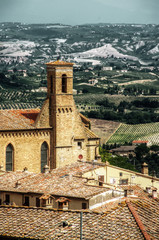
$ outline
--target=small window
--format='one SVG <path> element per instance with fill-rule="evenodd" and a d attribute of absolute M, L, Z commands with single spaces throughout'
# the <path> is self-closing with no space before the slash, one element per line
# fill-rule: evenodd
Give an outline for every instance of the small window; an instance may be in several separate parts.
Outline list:
<path fill-rule="evenodd" d="M 5 196 L 5 204 L 8 205 L 10 204 L 10 196 L 11 195 L 7 194 Z"/>
<path fill-rule="evenodd" d="M 40 207 L 40 199 L 38 198 L 36 198 L 36 207 Z"/>
<path fill-rule="evenodd" d="M 128 185 L 128 179 L 120 179 L 119 182 L 120 185 Z"/>
<path fill-rule="evenodd" d="M 87 209 L 87 203 L 82 203 L 82 209 Z"/>
<path fill-rule="evenodd" d="M 77 142 L 78 149 L 82 149 L 82 142 Z"/>
<path fill-rule="evenodd" d="M 63 209 L 63 203 L 62 202 L 58 202 L 58 207 L 59 209 Z"/>
<path fill-rule="evenodd" d="M 42 206 L 45 207 L 46 207 L 46 199 L 42 199 Z"/>
<path fill-rule="evenodd" d="M 119 176 L 123 176 L 123 173 L 121 172 L 120 171 Z"/>
<path fill-rule="evenodd" d="M 27 196 L 25 196 L 24 201 L 24 206 L 29 206 L 30 205 L 29 202 L 29 197 Z"/>
<path fill-rule="evenodd" d="M 124 197 L 127 197 L 127 190 L 124 190 Z"/>
<path fill-rule="evenodd" d="M 98 175 L 99 186 L 103 186 L 104 180 L 104 175 L 100 175 L 99 177 Z"/>
<path fill-rule="evenodd" d="M 48 204 L 52 204 L 52 198 L 48 198 Z"/>
<path fill-rule="evenodd" d="M 67 78 L 66 74 L 63 74 L 62 77 L 62 91 L 63 93 L 67 93 Z"/>

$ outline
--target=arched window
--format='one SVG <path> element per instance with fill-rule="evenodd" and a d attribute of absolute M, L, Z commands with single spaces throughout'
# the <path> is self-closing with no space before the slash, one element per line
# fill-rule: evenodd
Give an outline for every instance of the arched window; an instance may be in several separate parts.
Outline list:
<path fill-rule="evenodd" d="M 45 165 L 48 165 L 48 146 L 46 142 L 44 142 L 41 146 L 41 172 L 43 172 L 43 169 Z"/>
<path fill-rule="evenodd" d="M 13 146 L 10 144 L 9 144 L 6 149 L 6 171 L 12 171 L 13 169 Z"/>
<path fill-rule="evenodd" d="M 63 93 L 67 93 L 67 78 L 66 74 L 63 74 L 62 77 L 62 91 Z"/>

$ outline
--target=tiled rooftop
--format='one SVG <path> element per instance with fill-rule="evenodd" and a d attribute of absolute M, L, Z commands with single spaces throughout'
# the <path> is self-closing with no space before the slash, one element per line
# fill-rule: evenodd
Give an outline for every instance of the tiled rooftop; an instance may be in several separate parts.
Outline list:
<path fill-rule="evenodd" d="M 147 198 L 149 199 L 149 194 L 147 192 L 137 185 L 121 185 L 118 187 L 122 190 L 128 190 L 128 197 L 134 199 L 138 199 L 138 197 Z M 124 197 L 122 197 L 118 199 L 113 199 L 109 201 L 101 206 L 94 209 L 94 211 L 99 212 L 106 212 L 112 209 L 112 208 L 116 208 L 118 205 L 119 204 L 123 203 L 123 201 L 124 203 L 126 198 Z"/>
<path fill-rule="evenodd" d="M 0 131 L 3 130 L 20 130 L 31 129 L 35 129 L 35 126 L 33 125 L 36 120 L 39 113 L 40 113 L 40 109 L 24 109 L 22 110 L 0 110 Z M 100 138 L 95 134 L 94 134 L 91 130 L 86 127 L 85 126 L 85 131 L 88 138 Z M 89 124 L 89 120 L 81 114 L 80 115 L 81 119 L 85 125 L 87 125 Z"/>
<path fill-rule="evenodd" d="M 60 211 L 41 209 L 37 208 L 15 207 L 0 207 L 0 236 L 20 237 L 34 239 L 55 239 L 62 240 L 66 239 L 71 240 L 76 239 L 80 239 L 80 211 Z M 126 205 L 122 205 L 113 211 L 107 214 L 103 213 L 102 214 L 85 211 L 83 213 L 83 234 L 82 239 L 92 240 L 93 239 L 100 240 L 104 239 L 111 240 L 117 239 L 130 240 L 140 240 L 144 239 L 144 238 L 131 213 Z"/>
<path fill-rule="evenodd" d="M 140 143 L 138 144 L 144 143 L 148 143 L 148 141 L 147 140 L 143 141 L 145 140 L 135 140 L 131 143 Z"/>
<path fill-rule="evenodd" d="M 0 175 L 0 190 L 3 191 L 26 192 L 32 192 L 44 194 L 50 194 L 60 196 L 75 197 L 84 198 L 88 198 L 94 195 L 107 191 L 107 188 L 100 187 L 98 186 L 94 186 L 88 185 L 86 179 L 82 178 L 81 174 L 90 170 L 95 169 L 100 167 L 100 165 L 93 165 L 89 163 L 81 162 L 76 162 L 76 163 L 63 167 L 53 170 L 49 173 L 42 173 L 38 174 L 23 172 L 8 172 Z M 18 180 L 18 184 L 16 184 L 17 182 Z"/>
<path fill-rule="evenodd" d="M 138 197 L 141 197 L 148 198 L 149 194 L 143 189 L 137 185 L 120 185 L 120 188 L 123 190 L 128 190 L 128 195 L 129 193 L 129 192 L 133 191 L 133 193 L 132 194 Z"/>
<path fill-rule="evenodd" d="M 140 197 L 134 198 L 134 197 L 119 199 L 121 200 L 114 200 L 110 202 L 105 204 L 102 206 L 95 209 L 93 210 L 99 213 L 114 214 L 115 211 L 118 211 L 119 207 L 119 205 L 121 206 L 125 206 L 125 202 L 130 211 L 138 226 L 142 232 L 146 240 L 155 240 L 159 239 L 159 199 L 154 199 L 150 197 L 148 197 L 148 193 L 146 197 Z"/>
<path fill-rule="evenodd" d="M 69 66 L 74 64 L 70 62 L 60 61 L 62 60 L 57 60 L 57 61 L 46 63 L 46 65 L 57 65 L 55 66 L 60 65 L 68 65 Z"/>
<path fill-rule="evenodd" d="M 97 139 L 98 138 L 99 140 L 99 137 L 89 129 L 86 127 L 85 126 L 85 131 L 88 138 L 88 139 L 92 139 L 90 138 L 94 139 L 92 138 Z"/>
<path fill-rule="evenodd" d="M 36 119 L 38 114 L 40 111 L 40 109 L 25 109 L 23 110 L 0 110 L 0 130 L 7 130 L 24 129 L 32 129 L 34 128 L 32 124 L 34 123 Z"/>
<path fill-rule="evenodd" d="M 109 151 L 113 152 L 120 151 L 124 152 L 133 151 L 135 150 L 136 146 L 120 146 L 122 147 L 112 149 Z"/>
<path fill-rule="evenodd" d="M 131 205 L 133 206 L 137 213 L 145 228 L 147 233 L 150 237 L 150 239 L 156 240 L 154 239 L 159 239 L 159 200 L 155 200 L 151 198 L 140 198 L 142 199 L 132 200 L 131 201 Z"/>

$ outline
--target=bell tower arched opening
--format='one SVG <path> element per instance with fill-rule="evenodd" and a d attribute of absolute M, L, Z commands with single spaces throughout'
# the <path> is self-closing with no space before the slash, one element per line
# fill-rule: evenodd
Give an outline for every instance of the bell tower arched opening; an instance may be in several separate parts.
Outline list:
<path fill-rule="evenodd" d="M 62 93 L 67 93 L 67 76 L 68 75 L 64 74 L 62 76 Z"/>

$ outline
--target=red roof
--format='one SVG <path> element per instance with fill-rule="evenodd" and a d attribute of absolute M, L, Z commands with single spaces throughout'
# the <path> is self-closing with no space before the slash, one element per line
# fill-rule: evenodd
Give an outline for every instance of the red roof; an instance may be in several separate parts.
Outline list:
<path fill-rule="evenodd" d="M 144 140 L 135 140 L 131 143 L 148 143 L 148 141 Z"/>
<path fill-rule="evenodd" d="M 32 124 L 34 123 L 40 111 L 40 109 L 27 109 L 19 110 L 15 109 L 17 110 L 0 110 L 0 130 L 23 129 L 33 128 Z"/>
<path fill-rule="evenodd" d="M 29 112 L 20 113 L 23 115 L 23 116 L 31 120 L 31 121 L 29 122 L 34 123 L 38 115 L 38 112 L 33 112 L 27 113 Z"/>
<path fill-rule="evenodd" d="M 19 116 L 23 116 L 28 119 L 30 119 L 30 124 L 33 124 L 35 121 L 40 111 L 40 109 L 25 109 L 21 110 L 10 110 L 11 112 L 18 116 L 19 114 Z"/>

